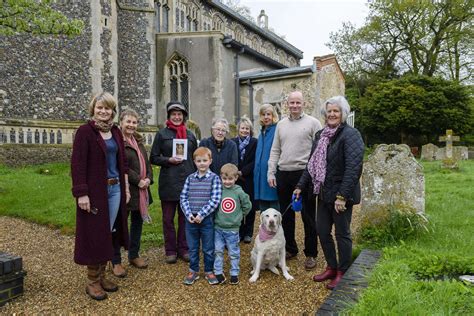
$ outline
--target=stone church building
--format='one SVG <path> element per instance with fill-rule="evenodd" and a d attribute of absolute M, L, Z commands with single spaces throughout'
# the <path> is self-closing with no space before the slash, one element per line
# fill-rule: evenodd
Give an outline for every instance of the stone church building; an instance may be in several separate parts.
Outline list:
<path fill-rule="evenodd" d="M 0 56 L 0 143 L 51 144 L 72 143 L 74 130 L 88 118 L 86 108 L 93 94 L 107 90 L 119 100 L 119 111 L 128 108 L 135 109 L 142 117 L 142 130 L 150 145 L 155 131 L 166 120 L 165 105 L 169 100 L 179 100 L 189 107 L 191 120 L 199 126 L 203 137 L 210 135 L 210 125 L 213 117 L 224 117 L 233 123 L 244 114 L 258 122 L 258 107 L 264 103 L 271 103 L 281 112 L 286 112 L 282 105 L 289 92 L 296 89 L 304 90 L 309 106 L 307 112 L 318 117 L 321 103 L 330 96 L 344 93 L 344 77 L 333 55 L 315 57 L 312 66 L 299 66 L 304 53 L 268 29 L 269 18 L 262 11 L 256 25 L 216 0 L 55 0 L 52 6 L 72 18 L 81 18 L 86 24 L 81 35 L 72 38 L 66 37 L 20 35 L 1 37 Z"/>

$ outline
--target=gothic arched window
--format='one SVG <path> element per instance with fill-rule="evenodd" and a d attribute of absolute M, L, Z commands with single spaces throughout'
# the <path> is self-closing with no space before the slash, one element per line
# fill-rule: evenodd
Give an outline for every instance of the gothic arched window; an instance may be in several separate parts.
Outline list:
<path fill-rule="evenodd" d="M 185 106 L 189 108 L 189 81 L 188 64 L 187 60 L 177 54 L 174 58 L 172 58 L 168 64 L 169 79 L 170 97 L 171 100 L 176 100 L 182 102 Z"/>

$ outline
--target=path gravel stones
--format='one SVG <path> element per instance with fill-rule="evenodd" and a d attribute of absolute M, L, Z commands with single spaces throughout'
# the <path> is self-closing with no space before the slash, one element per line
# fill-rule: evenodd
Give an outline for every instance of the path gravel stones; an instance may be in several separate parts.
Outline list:
<path fill-rule="evenodd" d="M 286 314 L 314 313 L 329 293 L 322 284 L 313 282 L 311 278 L 314 273 L 324 270 L 325 265 L 322 253 L 317 259 L 317 268 L 313 271 L 304 271 L 304 257 L 302 250 L 296 259 L 289 261 L 290 272 L 296 279 L 290 283 L 281 276 L 277 276 L 268 271 L 262 273 L 256 284 L 249 284 L 251 265 L 249 259 L 252 244 L 241 244 L 242 259 L 241 264 L 241 280 L 239 285 L 226 285 L 209 286 L 202 276 L 192 287 L 183 285 L 182 280 L 188 270 L 188 265 L 181 261 L 173 265 L 164 264 L 163 249 L 151 249 L 142 255 L 148 258 L 149 267 L 146 271 L 127 266 L 128 276 L 121 280 L 107 274 L 121 286 L 118 292 L 109 294 L 109 299 L 100 302 L 94 301 L 85 294 L 86 270 L 72 261 L 74 237 L 60 234 L 58 230 L 8 217 L 0 217 L 0 250 L 22 256 L 24 264 L 24 268 L 27 272 L 24 295 L 0 308 L 0 314 L 63 313 L 92 313 L 96 314 L 129 313 L 224 313 L 241 314 L 245 313 Z M 302 229 L 301 219 L 297 218 L 298 243 L 302 249 Z"/>

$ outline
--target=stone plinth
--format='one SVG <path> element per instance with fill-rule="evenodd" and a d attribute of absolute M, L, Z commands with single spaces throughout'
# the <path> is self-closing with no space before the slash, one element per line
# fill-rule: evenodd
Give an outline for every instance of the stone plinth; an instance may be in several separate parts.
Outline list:
<path fill-rule="evenodd" d="M 22 262 L 22 258 L 17 256 L 11 255 L 0 251 L 0 306 L 4 305 L 9 301 L 17 297 L 22 294 L 24 289 L 23 286 L 24 277 L 27 273 L 22 270 L 23 267 Z"/>

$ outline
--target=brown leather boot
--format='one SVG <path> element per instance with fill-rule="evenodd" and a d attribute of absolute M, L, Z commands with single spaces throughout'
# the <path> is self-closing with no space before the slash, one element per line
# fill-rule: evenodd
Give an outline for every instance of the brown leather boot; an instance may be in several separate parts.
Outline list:
<path fill-rule="evenodd" d="M 137 268 L 142 269 L 146 269 L 148 267 L 148 263 L 141 257 L 136 257 L 138 258 L 130 259 L 129 261 L 130 265 L 131 265 Z"/>
<path fill-rule="evenodd" d="M 116 292 L 118 289 L 118 285 L 113 282 L 107 279 L 106 280 L 105 273 L 106 264 L 101 264 L 100 267 L 100 283 L 103 289 L 107 292 Z"/>
<path fill-rule="evenodd" d="M 125 270 L 121 264 L 114 264 L 110 262 L 110 264 L 111 270 L 113 275 L 120 278 L 124 278 L 127 274 L 126 270 Z"/>
<path fill-rule="evenodd" d="M 329 283 L 326 286 L 327 289 L 332 290 L 335 288 L 342 278 L 345 272 L 341 271 L 338 270 L 335 278 Z"/>
<path fill-rule="evenodd" d="M 337 273 L 336 269 L 334 269 L 328 266 L 324 272 L 313 276 L 313 280 L 316 282 L 322 282 L 329 279 L 333 279 L 335 278 Z"/>
<path fill-rule="evenodd" d="M 87 267 L 88 275 L 88 279 L 89 281 L 86 287 L 86 292 L 92 299 L 97 300 L 103 300 L 107 298 L 107 295 L 102 287 L 100 280 L 100 265 L 88 265 Z"/>

